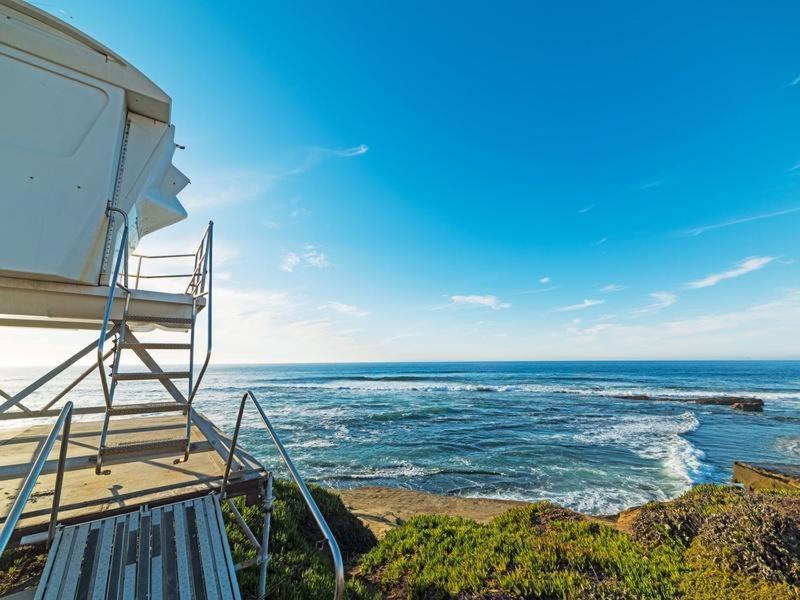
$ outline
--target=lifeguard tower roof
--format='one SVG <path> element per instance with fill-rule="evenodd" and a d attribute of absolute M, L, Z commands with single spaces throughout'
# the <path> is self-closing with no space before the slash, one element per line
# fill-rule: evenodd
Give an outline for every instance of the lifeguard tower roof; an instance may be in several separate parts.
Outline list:
<path fill-rule="evenodd" d="M 119 244 L 122 222 L 121 213 L 108 212 L 111 207 L 126 213 L 130 224 L 129 245 L 134 249 L 141 237 L 187 217 L 176 195 L 189 181 L 171 162 L 175 150 L 174 129 L 170 122 L 171 98 L 123 58 L 85 34 L 31 5 L 15 0 L 0 0 L 0 80 L 4 82 L 0 102 L 0 176 L 3 186 L 0 208 L 0 276 L 98 286 L 107 282 L 110 260 Z"/>

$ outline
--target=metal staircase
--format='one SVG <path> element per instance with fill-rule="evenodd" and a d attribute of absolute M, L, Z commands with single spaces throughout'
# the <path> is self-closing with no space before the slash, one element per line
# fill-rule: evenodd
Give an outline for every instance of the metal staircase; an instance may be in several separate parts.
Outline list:
<path fill-rule="evenodd" d="M 138 261 L 135 275 L 130 274 L 130 258 L 128 252 L 128 219 L 124 212 L 114 207 L 108 210 L 122 214 L 124 220 L 119 248 L 109 283 L 109 293 L 97 348 L 97 362 L 105 403 L 104 419 L 96 461 L 95 472 L 99 474 L 103 472 L 103 461 L 108 457 L 140 457 L 144 454 L 164 454 L 183 451 L 183 460 L 188 460 L 191 447 L 191 406 L 209 363 L 212 339 L 212 278 L 213 222 L 209 224 L 195 253 L 163 255 L 133 255 Z M 141 280 L 187 278 L 189 282 L 183 293 L 192 299 L 192 318 L 130 314 L 132 288 L 138 291 Z M 107 441 L 111 417 L 167 412 L 182 412 L 187 419 L 183 437 L 163 439 L 152 439 L 116 444 Z M 135 404 L 115 404 L 115 394 L 121 382 L 159 381 L 171 397 L 171 401 L 157 400 Z M 142 275 L 142 267 L 144 260 L 163 259 L 189 259 L 194 259 L 193 272 L 174 275 Z M 194 372 L 195 342 L 198 313 L 205 309 L 207 318 L 207 347 L 204 361 L 196 378 Z M 187 369 L 166 372 L 158 364 L 149 351 L 188 351 Z M 133 331 L 155 329 L 188 335 L 188 341 L 176 343 L 140 341 Z M 146 371 L 120 371 L 121 360 L 127 350 L 135 354 L 147 369 Z M 109 375 L 106 371 L 104 344 L 110 330 L 113 336 L 113 348 Z M 114 302 L 123 302 L 121 318 L 111 319 Z M 187 394 L 183 395 L 176 383 L 181 380 L 187 380 Z M 117 290 L 123 291 L 121 298 Z M 132 278 L 136 283 L 131 287 Z"/>

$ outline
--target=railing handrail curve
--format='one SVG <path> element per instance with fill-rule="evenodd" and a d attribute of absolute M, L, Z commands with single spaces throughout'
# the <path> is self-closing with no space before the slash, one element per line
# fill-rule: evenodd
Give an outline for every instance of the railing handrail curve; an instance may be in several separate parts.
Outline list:
<path fill-rule="evenodd" d="M 232 440 L 221 491 L 223 498 L 227 486 L 244 410 L 247 398 L 251 399 L 263 421 L 271 438 L 283 461 L 290 473 L 313 517 L 329 546 L 333 560 L 336 586 L 334 600 L 342 600 L 344 596 L 344 564 L 340 548 L 330 528 L 298 470 L 295 466 L 265 412 L 252 391 L 249 390 L 243 394 L 239 409 L 236 426 Z"/>
<path fill-rule="evenodd" d="M 61 432 L 60 452 L 47 539 L 49 545 L 54 533 L 58 514 L 63 478 L 73 407 L 73 403 L 69 400 L 62 409 L 50 433 L 36 455 L 32 467 L 25 479 L 0 530 L 0 557 L 3 553 L 9 542 L 36 483 L 45 465 L 56 440 Z"/>
<path fill-rule="evenodd" d="M 103 321 L 100 330 L 100 335 L 97 347 L 97 363 L 104 395 L 106 406 L 111 409 L 111 394 L 107 378 L 104 369 L 104 354 L 103 349 L 106 338 L 107 329 L 115 297 L 121 265 L 125 261 L 124 281 L 123 288 L 126 294 L 130 294 L 128 283 L 128 239 L 129 227 L 127 213 L 121 209 L 109 206 L 108 212 L 119 212 L 123 217 L 124 223 L 120 247 L 117 254 L 112 276 L 109 282 L 109 292 L 106 304 Z"/>

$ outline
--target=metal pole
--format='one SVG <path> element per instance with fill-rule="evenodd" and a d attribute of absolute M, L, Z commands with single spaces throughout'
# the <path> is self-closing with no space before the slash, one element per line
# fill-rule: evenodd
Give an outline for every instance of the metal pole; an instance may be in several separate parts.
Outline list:
<path fill-rule="evenodd" d="M 312 515 L 329 546 L 333 558 L 336 583 L 335 600 L 342 600 L 344 592 L 344 565 L 340 549 L 329 527 L 300 474 L 297 470 L 263 409 L 249 390 L 244 396 L 250 396 L 262 418 L 274 443 L 306 503 Z"/>
<path fill-rule="evenodd" d="M 138 258 L 138 261 L 136 277 L 136 282 L 135 289 L 139 289 L 140 277 L 143 258 L 144 257 L 140 255 Z"/>
<path fill-rule="evenodd" d="M 262 534 L 261 553 L 261 560 L 259 578 L 259 600 L 263 600 L 266 596 L 267 576 L 269 557 L 269 540 L 271 521 L 273 494 L 272 490 L 273 482 L 273 473 L 269 472 L 267 480 L 264 505 L 265 510 L 264 525 Z"/>
<path fill-rule="evenodd" d="M 12 536 L 17 523 L 43 469 L 60 430 L 71 417 L 73 406 L 72 402 L 68 401 L 62 410 L 55 424 L 36 457 L 32 467 L 25 479 L 10 510 L 0 531 L 0 556 L 4 552 Z M 62 452 L 67 445 L 62 443 Z M 63 473 L 63 462 L 59 468 Z M 60 489 L 55 493 L 60 494 Z M 57 502 L 56 496 L 53 502 Z"/>
<path fill-rule="evenodd" d="M 223 482 L 220 493 L 221 497 L 225 498 L 225 493 L 228 482 L 231 467 L 237 442 L 242 420 L 245 403 L 249 393 L 248 392 L 243 395 L 241 402 L 238 415 L 235 430 L 231 442 L 230 450 L 226 465 Z"/>
<path fill-rule="evenodd" d="M 65 464 L 67 456 L 72 414 L 72 404 L 69 402 L 69 409 L 65 420 L 61 437 L 58 467 L 54 491 L 50 523 L 48 528 L 47 547 L 49 548 L 55 532 L 60 504 Z"/>
<path fill-rule="evenodd" d="M 83 372 L 49 402 L 43 407 L 36 412 L 42 412 L 47 410 L 73 389 L 95 369 L 96 369 L 98 364 L 94 363 Z M 114 351 L 114 349 L 109 349 L 104 356 L 104 360 L 108 358 Z"/>

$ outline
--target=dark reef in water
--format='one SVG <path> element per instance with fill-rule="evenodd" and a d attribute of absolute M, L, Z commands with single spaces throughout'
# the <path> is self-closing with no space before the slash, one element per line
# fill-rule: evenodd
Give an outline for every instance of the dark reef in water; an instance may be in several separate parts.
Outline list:
<path fill-rule="evenodd" d="M 704 405 L 719 405 L 728 406 L 733 409 L 749 412 L 763 412 L 764 400 L 753 397 L 719 396 L 693 398 L 653 397 L 643 394 L 637 394 L 635 395 L 619 395 L 614 397 L 622 399 L 635 400 L 669 401 L 676 402 L 689 402 Z"/>

